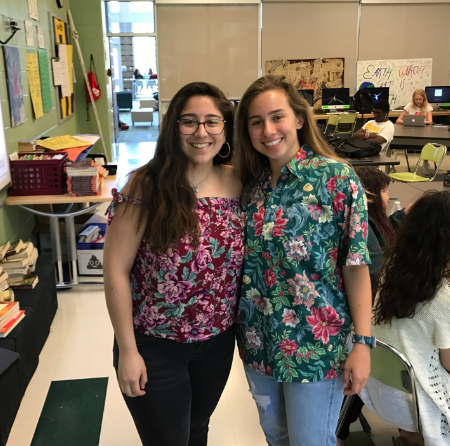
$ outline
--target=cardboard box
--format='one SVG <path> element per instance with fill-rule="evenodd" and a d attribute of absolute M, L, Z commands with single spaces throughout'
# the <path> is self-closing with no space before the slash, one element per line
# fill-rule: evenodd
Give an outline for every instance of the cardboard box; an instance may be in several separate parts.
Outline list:
<path fill-rule="evenodd" d="M 79 275 L 103 275 L 103 251 L 104 245 L 103 241 L 98 243 L 77 243 L 78 271 Z M 79 233 L 90 226 L 100 226 L 100 236 L 104 236 L 106 232 L 107 223 L 92 223 L 84 226 L 79 232 Z"/>

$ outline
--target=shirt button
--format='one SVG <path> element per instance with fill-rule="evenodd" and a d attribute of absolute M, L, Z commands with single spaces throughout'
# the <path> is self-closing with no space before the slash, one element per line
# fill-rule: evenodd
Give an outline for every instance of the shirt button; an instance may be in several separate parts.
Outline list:
<path fill-rule="evenodd" d="M 275 205 L 272 205 L 270 206 L 272 210 L 273 209 L 275 208 Z"/>

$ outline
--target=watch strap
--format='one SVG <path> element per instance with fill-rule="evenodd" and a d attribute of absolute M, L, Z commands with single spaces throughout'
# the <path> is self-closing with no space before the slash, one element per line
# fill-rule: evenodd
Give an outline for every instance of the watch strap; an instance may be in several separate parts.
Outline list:
<path fill-rule="evenodd" d="M 376 346 L 376 340 L 375 336 L 369 336 L 371 337 L 354 334 L 353 335 L 353 342 L 356 343 L 367 345 L 372 349 L 374 349 Z"/>

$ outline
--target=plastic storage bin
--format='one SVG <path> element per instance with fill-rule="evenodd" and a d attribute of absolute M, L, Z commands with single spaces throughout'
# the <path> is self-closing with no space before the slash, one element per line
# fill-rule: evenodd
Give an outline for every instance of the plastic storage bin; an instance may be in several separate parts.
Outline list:
<path fill-rule="evenodd" d="M 19 159 L 10 161 L 12 184 L 10 195 L 14 196 L 35 195 L 59 195 L 65 193 L 66 183 L 66 177 L 63 167 L 67 157 L 67 153 L 61 153 L 62 157 L 58 159 L 36 160 L 28 160 L 22 159 L 29 155 L 39 155 L 35 152 L 24 152 L 19 154 Z"/>

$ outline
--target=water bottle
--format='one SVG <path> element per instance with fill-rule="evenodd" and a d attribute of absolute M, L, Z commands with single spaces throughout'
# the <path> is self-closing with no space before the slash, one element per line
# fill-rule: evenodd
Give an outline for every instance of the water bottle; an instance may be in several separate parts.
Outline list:
<path fill-rule="evenodd" d="M 401 207 L 400 201 L 395 201 L 390 213 L 390 215 L 391 215 L 396 212 L 400 210 L 402 210 L 402 205 Z"/>

